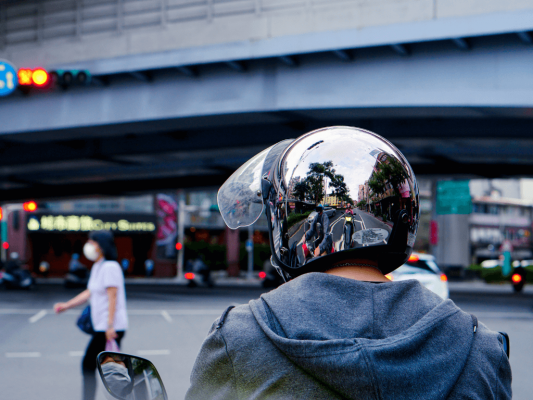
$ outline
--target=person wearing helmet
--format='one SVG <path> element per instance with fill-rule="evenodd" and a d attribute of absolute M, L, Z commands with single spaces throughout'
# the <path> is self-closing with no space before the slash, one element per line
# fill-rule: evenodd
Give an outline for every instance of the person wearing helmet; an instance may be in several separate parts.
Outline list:
<path fill-rule="evenodd" d="M 273 240 L 272 229 L 269 230 L 273 264 L 287 282 L 247 304 L 229 308 L 214 323 L 200 350 L 191 375 L 191 385 L 186 396 L 186 400 L 207 399 L 511 399 L 511 370 L 502 335 L 491 331 L 472 315 L 462 311 L 450 300 L 444 300 L 414 280 L 391 282 L 384 276 L 401 266 L 411 254 L 418 229 L 418 188 L 413 171 L 402 153 L 388 141 L 372 132 L 350 127 L 329 127 L 308 133 L 296 139 L 280 142 L 251 159 L 224 183 L 218 194 L 220 210 L 235 184 L 250 178 L 249 165 L 263 165 L 258 183 L 269 227 L 276 222 L 271 200 L 282 196 L 291 225 L 286 228 L 287 243 Z M 368 205 L 353 235 L 353 245 L 305 261 L 303 255 L 305 215 L 302 207 L 292 208 L 289 203 L 298 197 L 304 205 L 318 204 L 324 197 L 332 195 L 358 197 Z M 233 229 L 255 223 L 264 209 L 257 207 L 238 220 L 223 214 L 226 224 Z M 334 244 L 342 240 L 343 228 L 334 220 L 329 230 Z M 287 264 L 287 252 L 295 253 L 295 259 Z"/>
<path fill-rule="evenodd" d="M 349 203 L 348 202 L 347 207 L 345 213 L 348 214 L 354 215 L 354 210 L 353 212 L 352 205 Z"/>
<path fill-rule="evenodd" d="M 319 204 L 316 208 L 316 217 L 312 221 L 308 230 L 306 233 L 306 240 L 309 241 L 316 237 L 318 245 L 314 250 L 314 255 L 315 257 L 320 255 L 331 251 L 331 244 L 329 232 L 329 225 L 330 225 L 328 216 L 324 212 L 324 208 L 322 204 Z"/>

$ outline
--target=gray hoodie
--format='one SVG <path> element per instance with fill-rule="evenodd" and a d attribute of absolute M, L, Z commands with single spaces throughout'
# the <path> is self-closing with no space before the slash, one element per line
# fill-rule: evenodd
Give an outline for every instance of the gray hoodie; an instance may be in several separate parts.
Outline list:
<path fill-rule="evenodd" d="M 293 280 L 249 303 L 232 309 L 223 320 L 216 321 L 202 346 L 191 375 L 191 384 L 186 400 L 224 399 L 511 399 L 511 369 L 499 335 L 480 323 L 474 333 L 475 318 L 461 310 L 450 300 L 445 301 L 413 280 L 377 284 L 352 280 L 322 273 L 309 273 Z"/>

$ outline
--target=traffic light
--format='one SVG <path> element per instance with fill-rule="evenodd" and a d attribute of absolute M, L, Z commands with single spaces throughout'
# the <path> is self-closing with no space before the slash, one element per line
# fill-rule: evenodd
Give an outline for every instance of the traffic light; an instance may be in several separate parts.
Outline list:
<path fill-rule="evenodd" d="M 33 212 L 37 210 L 37 203 L 34 201 L 30 201 L 23 203 L 23 210 L 27 212 Z"/>
<path fill-rule="evenodd" d="M 178 251 L 182 249 L 183 246 L 182 245 L 180 242 L 177 242 L 175 247 Z"/>
<path fill-rule="evenodd" d="M 39 88 L 48 88 L 51 84 L 50 74 L 46 70 L 42 68 L 38 68 L 36 69 L 19 69 L 17 74 L 18 76 L 18 83 L 21 88 L 28 88 L 32 87 Z"/>
<path fill-rule="evenodd" d="M 91 80 L 91 76 L 88 70 L 57 70 L 50 72 L 53 78 L 55 83 L 65 89 L 71 86 L 84 86 L 89 85 Z"/>

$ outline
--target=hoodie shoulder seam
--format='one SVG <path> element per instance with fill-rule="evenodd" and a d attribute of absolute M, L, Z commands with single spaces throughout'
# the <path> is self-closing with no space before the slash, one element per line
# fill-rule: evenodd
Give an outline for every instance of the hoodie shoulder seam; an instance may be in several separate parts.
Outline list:
<path fill-rule="evenodd" d="M 378 384 L 377 385 L 377 380 L 373 369 L 370 364 L 366 350 L 362 345 L 361 349 L 365 362 L 367 369 L 368 370 L 371 377 L 372 382 L 372 386 L 374 389 L 375 398 L 381 400 L 382 398 L 380 388 Z"/>
<path fill-rule="evenodd" d="M 498 379 L 496 379 L 493 383 L 494 387 L 493 388 L 493 393 L 495 393 L 495 400 L 497 400 L 500 398 L 499 391 L 499 385 L 496 383 L 500 380 Z M 500 369 L 504 358 L 505 352 L 501 345 L 500 344 L 500 349 L 501 355 L 496 371 L 499 371 Z M 500 343 L 499 340 L 498 343 Z"/>
<path fill-rule="evenodd" d="M 217 329 L 216 332 L 218 332 L 224 344 L 224 348 L 229 361 L 231 366 L 235 390 L 237 399 L 239 399 L 240 398 L 238 390 L 237 380 L 233 361 L 229 353 L 228 349 L 228 345 L 226 340 L 220 329 Z"/>

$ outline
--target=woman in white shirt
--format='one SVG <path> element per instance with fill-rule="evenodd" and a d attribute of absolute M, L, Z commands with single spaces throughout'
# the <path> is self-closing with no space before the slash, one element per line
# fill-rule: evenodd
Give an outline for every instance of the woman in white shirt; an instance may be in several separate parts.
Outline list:
<path fill-rule="evenodd" d="M 94 333 L 87 347 L 82 366 L 84 380 L 83 395 L 83 400 L 91 400 L 95 399 L 96 381 L 96 357 L 100 352 L 105 350 L 106 341 L 115 339 L 119 346 L 128 326 L 124 280 L 122 269 L 116 261 L 117 257 L 117 252 L 112 233 L 108 231 L 99 231 L 90 233 L 88 241 L 85 245 L 83 251 L 86 258 L 94 262 L 91 270 L 87 289 L 66 303 L 58 303 L 54 305 L 55 312 L 60 313 L 89 301 L 91 308 L 91 317 Z"/>

